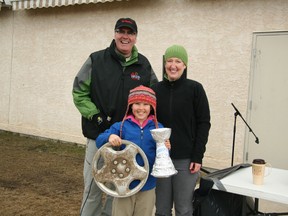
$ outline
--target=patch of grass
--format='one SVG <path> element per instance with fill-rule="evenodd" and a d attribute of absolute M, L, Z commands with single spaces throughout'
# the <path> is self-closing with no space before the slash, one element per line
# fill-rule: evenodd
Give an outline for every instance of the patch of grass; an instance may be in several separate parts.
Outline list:
<path fill-rule="evenodd" d="M 25 149 L 26 150 L 30 151 L 43 152 L 61 154 L 72 154 L 75 156 L 80 156 L 85 154 L 85 146 L 74 143 L 72 143 L 56 140 L 28 135 L 5 131 L 0 131 L 0 145 L 4 146 L 5 145 L 15 145 L 16 149 L 18 144 L 23 149 L 23 145 Z M 13 142 L 10 141 L 13 139 Z"/>

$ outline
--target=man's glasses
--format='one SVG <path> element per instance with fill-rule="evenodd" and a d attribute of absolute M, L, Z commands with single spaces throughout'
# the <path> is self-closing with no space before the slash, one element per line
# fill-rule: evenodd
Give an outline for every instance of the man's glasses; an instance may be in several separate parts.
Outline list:
<path fill-rule="evenodd" d="M 127 34 L 129 36 L 135 36 L 136 34 L 137 33 L 130 30 L 126 31 L 121 29 L 116 29 L 115 32 L 116 33 L 120 35 L 124 35 Z"/>

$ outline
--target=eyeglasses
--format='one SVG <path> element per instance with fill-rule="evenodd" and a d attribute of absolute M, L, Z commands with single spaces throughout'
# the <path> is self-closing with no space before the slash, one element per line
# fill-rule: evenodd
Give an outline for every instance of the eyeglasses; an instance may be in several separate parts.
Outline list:
<path fill-rule="evenodd" d="M 115 32 L 116 33 L 123 36 L 123 35 L 127 34 L 129 36 L 135 36 L 136 34 L 136 32 L 134 32 L 130 30 L 131 31 L 127 31 L 120 29 L 116 29 Z"/>

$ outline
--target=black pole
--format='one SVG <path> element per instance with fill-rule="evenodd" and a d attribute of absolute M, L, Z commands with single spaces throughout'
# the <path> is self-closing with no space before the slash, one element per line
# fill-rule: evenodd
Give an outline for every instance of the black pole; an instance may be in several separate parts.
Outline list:
<path fill-rule="evenodd" d="M 231 163 L 231 167 L 233 166 L 234 160 L 235 143 L 236 128 L 236 122 L 238 113 L 237 110 L 234 114 L 234 122 L 233 137 L 232 152 Z"/>
<path fill-rule="evenodd" d="M 255 141 L 258 145 L 259 144 L 259 140 L 257 136 L 255 134 L 251 128 L 244 119 L 241 114 L 238 110 L 234 105 L 235 104 L 231 103 L 234 108 L 236 112 L 234 114 L 234 125 L 233 136 L 232 153 L 231 166 L 233 166 L 234 160 L 234 155 L 235 143 L 236 127 L 236 120 L 238 115 L 239 115 L 249 129 L 249 133 L 250 132 L 254 135 L 255 139 Z"/>

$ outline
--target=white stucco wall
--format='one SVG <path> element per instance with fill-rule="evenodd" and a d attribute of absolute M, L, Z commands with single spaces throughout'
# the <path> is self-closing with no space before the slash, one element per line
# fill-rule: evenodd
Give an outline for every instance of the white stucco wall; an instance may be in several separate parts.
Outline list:
<path fill-rule="evenodd" d="M 55 8 L 14 11 L 4 8 L 0 11 L 0 50 L 1 54 L 0 63 L 0 129 L 55 139 L 86 144 L 81 132 L 80 121 L 80 114 L 73 104 L 71 92 L 74 77 L 91 52 L 105 48 L 109 45 L 113 37 L 113 30 L 116 20 L 121 17 L 131 17 L 136 20 L 139 30 L 137 46 L 140 52 L 148 57 L 159 78 L 162 76 L 162 56 L 166 48 L 175 43 L 184 45 L 188 49 L 189 56 L 188 77 L 201 82 L 205 87 L 210 103 L 212 125 L 204 161 L 205 166 L 220 168 L 230 166 L 231 159 L 234 113 L 231 103 L 235 104 L 245 118 L 249 86 L 249 77 L 251 60 L 252 32 L 288 30 L 288 1 L 284 0 L 207 0 L 203 1 L 193 0 L 147 0 L 143 1 L 131 0 L 129 1 L 83 5 Z M 238 118 L 237 127 L 235 157 L 235 163 L 242 162 L 245 124 Z"/>

